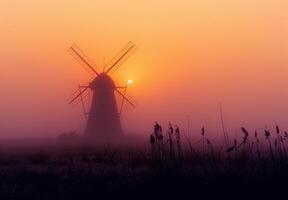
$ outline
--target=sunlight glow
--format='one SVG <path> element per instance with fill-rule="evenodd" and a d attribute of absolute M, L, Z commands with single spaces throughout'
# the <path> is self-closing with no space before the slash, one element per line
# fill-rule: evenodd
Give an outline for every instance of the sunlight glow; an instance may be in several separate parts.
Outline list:
<path fill-rule="evenodd" d="M 128 80 L 127 83 L 129 85 L 133 84 L 134 81 L 132 80 Z"/>

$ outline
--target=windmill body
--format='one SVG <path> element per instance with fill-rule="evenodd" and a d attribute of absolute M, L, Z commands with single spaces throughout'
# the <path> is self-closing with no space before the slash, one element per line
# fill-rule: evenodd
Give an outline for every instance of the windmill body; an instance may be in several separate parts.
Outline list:
<path fill-rule="evenodd" d="M 105 73 L 101 73 L 91 82 L 89 86 L 93 93 L 93 95 L 91 103 L 91 107 L 89 112 L 85 131 L 85 135 L 105 140 L 120 136 L 122 135 L 122 130 L 120 121 L 120 117 L 118 111 L 114 92 L 116 87 L 112 79 Z"/>
<path fill-rule="evenodd" d="M 127 87 L 117 87 L 112 79 L 108 74 L 118 69 L 121 65 L 131 54 L 135 52 L 136 46 L 130 41 L 104 68 L 108 70 L 101 72 L 103 73 L 98 73 L 95 68 L 97 67 L 76 45 L 72 45 L 69 51 L 74 58 L 79 61 L 82 66 L 88 71 L 95 75 L 94 79 L 88 85 L 84 86 L 79 86 L 79 91 L 73 94 L 69 103 L 77 102 L 80 98 L 84 109 L 84 105 L 82 95 L 88 91 L 91 90 L 93 93 L 90 109 L 88 113 L 84 111 L 85 115 L 88 114 L 86 127 L 84 133 L 85 137 L 89 139 L 93 138 L 91 142 L 100 141 L 111 141 L 116 138 L 119 138 L 123 133 L 121 126 L 120 120 L 120 116 L 118 110 L 116 101 L 115 94 L 116 93 L 122 97 L 122 106 L 123 102 L 128 102 L 132 107 L 136 106 L 132 102 L 132 98 L 127 95 L 126 91 Z M 124 93 L 119 90 L 125 88 Z M 120 112 L 122 110 L 121 106 Z"/>

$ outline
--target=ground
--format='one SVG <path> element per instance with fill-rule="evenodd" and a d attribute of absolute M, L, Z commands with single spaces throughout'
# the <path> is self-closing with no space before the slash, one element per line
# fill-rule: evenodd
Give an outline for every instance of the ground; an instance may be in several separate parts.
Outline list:
<path fill-rule="evenodd" d="M 284 159 L 273 160 L 269 159 L 258 160 L 244 154 L 232 158 L 221 156 L 212 158 L 210 154 L 205 155 L 183 152 L 182 158 L 168 156 L 170 154 L 152 155 L 149 148 L 122 147 L 90 148 L 60 148 L 50 147 L 45 149 L 34 148 L 9 150 L 0 152 L 0 193 L 1 199 L 88 199 L 103 196 L 107 198 L 123 196 L 133 198 L 143 197 L 148 198 L 169 197 L 178 198 L 188 196 L 193 197 L 200 196 L 206 198 L 221 196 L 222 198 L 257 197 L 271 195 L 275 196 L 285 194 L 286 182 L 288 175 L 288 162 Z"/>

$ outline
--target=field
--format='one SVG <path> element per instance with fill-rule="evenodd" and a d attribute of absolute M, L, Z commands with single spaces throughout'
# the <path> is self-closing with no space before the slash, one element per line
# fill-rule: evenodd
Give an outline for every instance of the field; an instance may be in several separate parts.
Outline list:
<path fill-rule="evenodd" d="M 212 142 L 207 138 L 204 127 L 200 132 L 201 139 L 194 145 L 188 139 L 177 137 L 177 131 L 171 129 L 165 135 L 156 128 L 150 138 L 150 142 L 139 145 L 117 145 L 94 147 L 52 145 L 42 146 L 21 146 L 5 148 L 1 148 L 0 157 L 0 199 L 87 199 L 101 197 L 118 197 L 122 196 L 156 198 L 172 197 L 179 198 L 189 195 L 193 197 L 200 195 L 202 198 L 213 197 L 220 195 L 224 198 L 250 197 L 255 196 L 257 197 L 271 195 L 275 197 L 285 192 L 288 175 L 288 165 L 286 148 L 287 138 L 286 132 L 282 132 L 276 126 L 275 133 L 266 129 L 262 135 L 255 133 L 251 134 L 242 126 L 243 137 L 241 141 L 235 141 L 230 146 L 220 145 L 214 147 Z"/>

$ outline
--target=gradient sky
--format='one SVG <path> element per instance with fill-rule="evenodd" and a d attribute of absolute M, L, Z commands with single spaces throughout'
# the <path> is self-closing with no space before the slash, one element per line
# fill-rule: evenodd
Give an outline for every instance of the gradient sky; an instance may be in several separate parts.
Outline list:
<path fill-rule="evenodd" d="M 72 43 L 76 44 L 99 65 L 98 71 L 127 42 L 131 40 L 139 47 L 138 51 L 116 72 L 112 76 L 119 85 L 123 84 L 129 79 L 134 79 L 134 84 L 129 88 L 129 92 L 137 101 L 137 108 L 133 110 L 126 108 L 122 120 L 127 131 L 139 134 L 149 134 L 152 129 L 152 124 L 156 119 L 166 125 L 169 120 L 180 125 L 186 130 L 187 115 L 190 115 L 191 129 L 197 135 L 202 125 L 206 125 L 211 134 L 221 134 L 218 104 L 222 103 L 225 123 L 230 134 L 236 134 L 240 126 L 257 128 L 270 127 L 277 123 L 288 128 L 288 39 L 288 0 L 282 0 L 73 0 L 51 0 L 47 1 L 31 0 L 1 0 L 0 13 L 0 64 L 1 68 L 0 79 L 1 102 L 0 107 L 0 137 L 33 135 L 42 136 L 54 136 L 62 132 L 73 130 L 83 131 L 84 121 L 81 106 L 70 106 L 65 100 L 76 88 L 78 84 L 90 79 L 90 75 L 68 54 L 67 50 Z"/>

